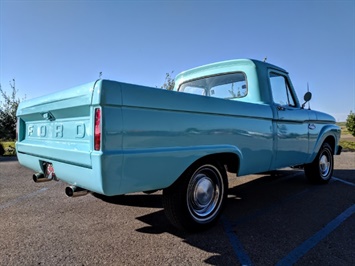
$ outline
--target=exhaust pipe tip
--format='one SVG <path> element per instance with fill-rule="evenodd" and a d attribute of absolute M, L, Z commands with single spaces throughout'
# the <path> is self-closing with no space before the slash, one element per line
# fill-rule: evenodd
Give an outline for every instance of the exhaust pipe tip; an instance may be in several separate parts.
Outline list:
<path fill-rule="evenodd" d="M 46 177 L 45 177 L 43 173 L 37 173 L 33 174 L 33 181 L 37 183 L 40 182 L 47 182 L 53 180 L 51 179 L 50 179 Z"/>
<path fill-rule="evenodd" d="M 82 188 L 74 186 L 69 186 L 65 188 L 65 194 L 69 197 L 76 197 L 83 196 L 89 193 L 88 192 L 88 191 Z"/>

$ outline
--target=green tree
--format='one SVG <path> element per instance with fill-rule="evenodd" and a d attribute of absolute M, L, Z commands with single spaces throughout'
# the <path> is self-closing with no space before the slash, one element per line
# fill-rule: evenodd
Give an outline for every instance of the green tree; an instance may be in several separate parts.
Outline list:
<path fill-rule="evenodd" d="M 16 140 L 16 125 L 17 121 L 16 114 L 17 108 L 20 102 L 16 95 L 18 91 L 16 90 L 15 83 L 15 78 L 10 82 L 10 86 L 12 90 L 11 94 L 9 95 L 2 89 L 0 84 L 0 97 L 1 95 L 0 102 L 0 139 L 7 140 Z M 1 100 L 2 97 L 2 102 Z"/>
<path fill-rule="evenodd" d="M 354 114 L 351 110 L 350 113 L 347 118 L 346 122 L 346 126 L 349 132 L 354 136 L 355 136 L 355 112 Z"/>
<path fill-rule="evenodd" d="M 173 77 L 172 78 L 173 71 L 170 73 L 166 73 L 165 81 L 163 85 L 160 87 L 163 89 L 169 90 L 173 90 L 173 89 L 175 85 L 175 81 Z"/>

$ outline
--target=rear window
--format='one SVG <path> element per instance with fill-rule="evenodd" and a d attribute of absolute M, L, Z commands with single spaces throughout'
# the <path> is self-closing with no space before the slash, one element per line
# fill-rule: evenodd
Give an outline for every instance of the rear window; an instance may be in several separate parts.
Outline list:
<path fill-rule="evenodd" d="M 248 90 L 246 76 L 243 72 L 238 72 L 234 73 L 212 76 L 206 77 L 186 82 L 181 84 L 178 90 L 182 92 L 213 97 L 233 100 L 244 97 L 248 94 Z"/>

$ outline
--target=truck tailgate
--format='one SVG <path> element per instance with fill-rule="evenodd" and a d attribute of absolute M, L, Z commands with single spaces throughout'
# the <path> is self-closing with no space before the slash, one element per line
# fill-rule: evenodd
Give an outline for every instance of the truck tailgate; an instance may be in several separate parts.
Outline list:
<path fill-rule="evenodd" d="M 50 161 L 56 161 L 65 162 L 91 168 L 92 133 L 92 112 L 91 104 L 93 91 L 95 83 L 92 82 L 87 84 L 39 98 L 25 101 L 20 104 L 17 112 L 18 120 L 18 140 L 16 146 L 20 162 L 22 154 L 30 155 Z"/>

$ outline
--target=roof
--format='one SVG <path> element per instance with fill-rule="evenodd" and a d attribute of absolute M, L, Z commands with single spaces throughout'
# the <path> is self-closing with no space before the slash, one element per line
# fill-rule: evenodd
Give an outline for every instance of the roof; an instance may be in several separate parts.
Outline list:
<path fill-rule="evenodd" d="M 184 71 L 178 74 L 175 79 L 176 87 L 187 80 L 190 80 L 205 76 L 209 76 L 218 74 L 223 73 L 229 73 L 234 72 L 239 70 L 255 68 L 260 69 L 264 69 L 271 68 L 279 70 L 283 72 L 287 72 L 281 68 L 271 64 L 257 60 L 251 59 L 234 59 L 232 60 L 222 61 L 201 66 Z"/>

